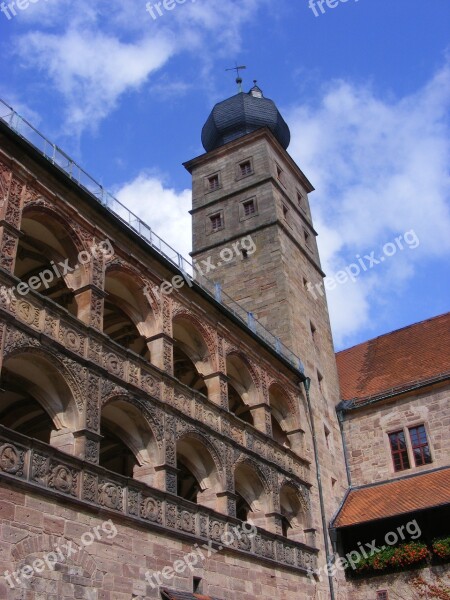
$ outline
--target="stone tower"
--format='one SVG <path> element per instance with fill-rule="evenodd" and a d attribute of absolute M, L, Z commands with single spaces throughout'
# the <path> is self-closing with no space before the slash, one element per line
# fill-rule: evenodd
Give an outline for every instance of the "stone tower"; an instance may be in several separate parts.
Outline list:
<path fill-rule="evenodd" d="M 329 522 L 344 494 L 347 482 L 341 438 L 335 407 L 339 400 L 339 386 L 326 297 L 323 291 L 323 277 L 308 196 L 315 189 L 287 151 L 290 140 L 289 129 L 273 101 L 265 98 L 261 89 L 255 85 L 248 94 L 241 92 L 215 106 L 203 128 L 202 140 L 206 153 L 184 164 L 193 177 L 193 258 L 207 278 L 219 284 L 224 291 L 246 308 L 303 361 L 306 375 L 311 379 L 310 395 L 316 435 L 316 449 L 320 465 L 322 490 L 325 506 L 325 522 Z"/>

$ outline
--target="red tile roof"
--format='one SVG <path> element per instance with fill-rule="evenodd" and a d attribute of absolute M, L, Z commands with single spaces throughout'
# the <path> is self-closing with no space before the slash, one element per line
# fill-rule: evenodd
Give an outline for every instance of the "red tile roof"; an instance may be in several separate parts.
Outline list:
<path fill-rule="evenodd" d="M 450 467 L 440 470 L 424 473 L 406 478 L 351 490 L 346 498 L 344 503 L 333 523 L 334 528 L 346 527 L 372 521 L 443 505 L 450 504 Z"/>
<path fill-rule="evenodd" d="M 442 375 L 450 376 L 450 312 L 384 335 L 340 352 L 336 354 L 341 391 L 341 400 L 353 400 L 355 404 L 364 400 L 381 395 L 390 391 L 400 391 L 411 385 L 433 380 Z"/>

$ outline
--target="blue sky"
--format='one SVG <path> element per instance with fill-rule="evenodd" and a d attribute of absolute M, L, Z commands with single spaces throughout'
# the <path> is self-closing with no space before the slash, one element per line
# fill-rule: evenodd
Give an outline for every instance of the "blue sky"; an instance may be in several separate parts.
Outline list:
<path fill-rule="evenodd" d="M 446 0 L 336 0 L 336 6 L 315 17 L 306 0 L 188 0 L 153 20 L 144 2 L 111 0 L 37 0 L 22 10 L 0 12 L 0 96 L 36 125 L 185 255 L 190 251 L 190 178 L 180 163 L 202 153 L 200 130 L 214 103 L 236 93 L 233 74 L 224 72 L 237 61 L 248 66 L 243 82 L 247 90 L 255 77 L 267 96 L 275 100 L 292 130 L 290 152 L 317 189 L 310 197 L 325 272 L 332 276 L 367 254 L 381 257 L 383 246 L 412 230 L 420 243 L 397 247 L 395 254 L 359 275 L 355 281 L 336 285 L 328 294 L 336 347 L 341 348 L 447 311 L 449 294 L 450 213 L 449 204 L 450 3 Z"/>

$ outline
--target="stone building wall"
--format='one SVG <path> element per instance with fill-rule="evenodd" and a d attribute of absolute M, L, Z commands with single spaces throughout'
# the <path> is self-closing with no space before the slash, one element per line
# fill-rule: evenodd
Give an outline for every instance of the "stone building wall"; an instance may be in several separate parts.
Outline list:
<path fill-rule="evenodd" d="M 439 385 L 423 391 L 422 390 L 346 413 L 344 423 L 344 432 L 348 449 L 349 466 L 353 485 L 358 486 L 391 479 L 401 476 L 418 473 L 448 465 L 450 457 L 450 439 L 448 434 L 450 423 L 450 387 Z M 409 450 L 411 468 L 397 473 L 394 472 L 388 436 L 393 431 L 425 424 L 433 460 L 431 464 L 415 468 L 411 452 Z M 409 444 L 409 436 L 405 436 Z"/>
<path fill-rule="evenodd" d="M 445 598 L 445 590 L 447 590 L 447 598 L 450 587 L 450 572 L 447 566 L 436 566 L 415 570 L 409 570 L 401 573 L 397 573 L 373 577 L 362 580 L 349 583 L 345 591 L 345 600 L 377 600 L 377 592 L 388 591 L 388 600 L 421 600 L 424 598 Z M 436 589 L 441 591 L 441 596 L 436 595 L 431 592 Z M 418 584 L 418 581 L 424 582 L 424 585 Z"/>
<path fill-rule="evenodd" d="M 0 597 L 6 600 L 125 600 L 151 598 L 160 598 L 156 579 L 151 577 L 196 550 L 192 543 L 166 535 L 163 531 L 156 533 L 143 526 L 139 527 L 107 511 L 94 511 L 72 504 L 3 484 L 0 488 L 0 517 L 1 521 L 0 560 Z M 209 550 L 203 549 L 204 557 L 191 569 L 187 568 L 170 578 L 160 577 L 167 588 L 192 591 L 192 576 L 204 578 L 203 592 L 231 600 L 277 599 L 286 600 L 294 596 L 310 600 L 317 597 L 314 585 L 302 577 L 301 592 L 299 597 L 299 575 L 276 565 L 265 565 L 252 556 L 244 557 L 228 552 L 218 552 L 209 557 Z M 64 558 L 53 568 L 51 552 L 61 553 Z M 29 570 L 23 570 L 27 564 L 39 569 L 31 577 Z M 6 571 L 11 575 L 12 588 L 2 575 Z"/>
<path fill-rule="evenodd" d="M 209 276 L 221 284 L 225 292 L 237 299 L 303 360 L 306 375 L 311 378 L 310 396 L 320 465 L 325 507 L 325 522 L 329 522 L 338 508 L 347 488 L 347 482 L 341 436 L 335 410 L 340 398 L 338 375 L 321 267 L 309 203 L 308 194 L 313 191 L 312 185 L 287 153 L 267 130 L 259 130 L 199 157 L 185 165 L 193 176 L 193 256 L 198 261 L 211 257 L 216 268 Z M 225 265 L 220 254 L 236 240 L 249 235 L 254 245 L 254 253 L 246 260 L 235 260 Z M 222 214 L 224 227 L 215 233 L 211 230 L 209 221 L 212 214 Z M 246 219 L 242 214 L 242 202 L 254 199 L 256 212 Z M 244 161 L 251 161 L 251 173 L 242 178 L 239 174 L 239 166 Z M 208 181 L 213 174 L 219 177 L 220 188 L 209 192 Z M 324 528 L 320 523 L 318 534 L 322 538 Z"/>
<path fill-rule="evenodd" d="M 83 526 L 111 518 L 120 532 L 120 543 L 98 542 L 83 550 L 71 566 L 30 580 L 36 588 L 26 600 L 55 600 L 61 597 L 112 600 L 143 596 L 141 570 L 180 555 L 189 547 L 216 539 L 240 522 L 236 519 L 236 490 L 239 469 L 251 475 L 252 517 L 261 530 L 252 542 L 245 539 L 204 568 L 204 591 L 229 599 L 273 598 L 276 588 L 281 599 L 291 597 L 294 589 L 308 600 L 318 593 L 327 595 L 327 583 L 313 585 L 306 576 L 308 568 L 324 560 L 319 501 L 306 403 L 296 372 L 187 283 L 170 295 L 159 294 L 160 285 L 178 273 L 92 199 L 13 140 L 3 137 L 0 159 L 1 216 L 0 231 L 0 321 L 1 372 L 34 394 L 54 422 L 50 447 L 0 427 L 0 484 L 2 520 L 2 569 L 17 570 L 27 555 L 40 558 L 54 541 L 42 535 L 75 542 Z M 91 261 L 60 277 L 75 300 L 68 311 L 31 288 L 25 295 L 4 293 L 18 285 L 15 270 L 20 244 L 27 244 L 30 234 L 40 237 L 40 248 L 50 248 L 71 266 L 100 240 L 108 239 L 114 250 L 113 255 L 94 254 Z M 118 430 L 124 432 L 138 462 L 132 479 L 112 474 L 98 465 L 102 418 L 106 411 Z M 127 308 L 145 345 L 150 361 L 114 342 L 102 331 L 106 300 Z M 228 410 L 227 364 L 240 364 L 254 425 L 245 424 Z M 202 486 L 197 506 L 177 497 L 177 451 L 182 445 L 197 469 Z M 206 382 L 207 396 L 182 384 L 174 375 L 175 329 Z M 291 451 L 273 439 L 270 402 L 275 395 L 283 410 L 282 424 L 291 443 Z M 287 538 L 283 533 L 283 518 L 287 512 L 282 499 L 286 497 L 292 526 Z M 172 581 L 172 587 L 186 589 L 193 584 L 190 576 Z M 24 593 L 7 589 L 7 600 L 22 598 Z M 147 597 L 157 597 L 155 592 L 146 590 Z"/>

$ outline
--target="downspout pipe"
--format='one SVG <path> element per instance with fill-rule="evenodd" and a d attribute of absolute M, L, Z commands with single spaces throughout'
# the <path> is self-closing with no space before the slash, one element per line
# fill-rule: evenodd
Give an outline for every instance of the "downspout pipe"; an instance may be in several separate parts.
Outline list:
<path fill-rule="evenodd" d="M 348 453 L 346 442 L 344 427 L 344 410 L 337 407 L 337 415 L 341 434 L 344 457 L 347 476 L 348 484 L 350 488 L 352 486 L 351 475 L 349 466 Z"/>
<path fill-rule="evenodd" d="M 305 389 L 307 402 L 308 413 L 311 426 L 315 462 L 317 477 L 322 524 L 324 539 L 325 552 L 328 566 L 333 563 L 333 557 L 330 553 L 330 549 L 328 539 L 328 527 L 326 519 L 320 467 L 318 447 L 314 422 L 311 405 L 309 392 L 311 384 L 311 379 L 308 377 L 302 382 Z M 332 577 L 327 569 L 328 580 L 330 591 L 330 599 L 335 600 L 334 586 Z"/>

